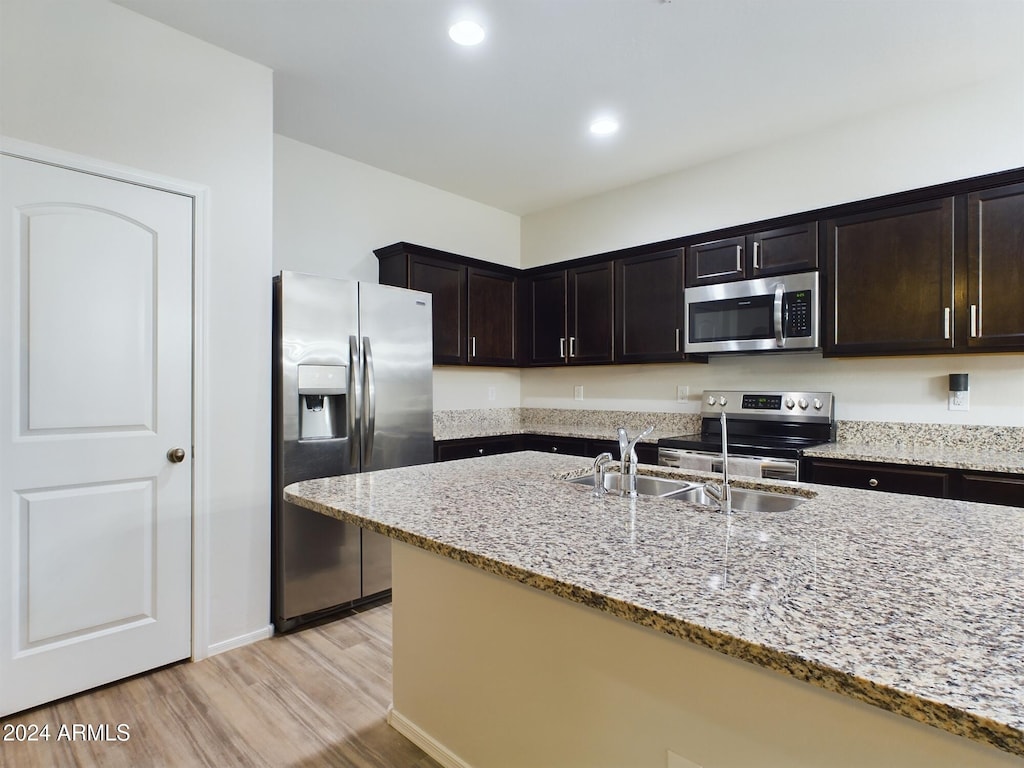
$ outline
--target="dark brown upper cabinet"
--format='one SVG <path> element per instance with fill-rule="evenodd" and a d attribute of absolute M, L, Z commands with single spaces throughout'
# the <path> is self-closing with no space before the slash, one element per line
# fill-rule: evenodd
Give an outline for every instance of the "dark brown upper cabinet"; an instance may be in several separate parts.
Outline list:
<path fill-rule="evenodd" d="M 829 285 L 824 352 L 832 355 L 887 354 L 952 350 L 955 343 L 953 200 L 952 196 L 924 202 L 892 207 L 826 221 L 828 250 L 827 267 Z"/>
<path fill-rule="evenodd" d="M 968 212 L 967 230 L 968 250 L 967 282 L 968 348 L 983 350 L 995 350 L 1024 347 L 1024 184 L 1014 184 L 971 193 L 967 198 Z"/>
<path fill-rule="evenodd" d="M 591 364 L 613 362 L 613 324 L 614 320 L 613 261 L 603 261 L 576 267 L 533 274 L 529 279 L 529 296 L 526 364 L 530 365 Z"/>
<path fill-rule="evenodd" d="M 435 364 L 513 366 L 517 364 L 517 270 L 500 268 L 496 265 L 421 246 L 402 242 L 375 250 L 379 263 L 379 281 L 384 284 L 424 291 L 432 295 L 433 360 Z"/>
<path fill-rule="evenodd" d="M 423 256 L 410 255 L 408 261 L 408 278 L 407 285 L 402 286 L 432 294 L 432 313 L 433 359 L 436 364 L 459 364 L 466 361 L 466 267 Z"/>
<path fill-rule="evenodd" d="M 467 267 L 468 345 L 468 363 L 472 365 L 501 366 L 516 366 L 516 291 L 517 279 L 514 275 L 473 267 Z"/>
<path fill-rule="evenodd" d="M 668 250 L 618 259 L 615 263 L 615 361 L 625 363 L 668 361 L 684 360 L 682 335 L 684 318 L 683 285 L 684 255 L 682 247 Z"/>
<path fill-rule="evenodd" d="M 690 287 L 818 269 L 818 233 L 816 220 L 794 225 L 750 233 L 687 246 L 686 261 L 686 286 Z"/>

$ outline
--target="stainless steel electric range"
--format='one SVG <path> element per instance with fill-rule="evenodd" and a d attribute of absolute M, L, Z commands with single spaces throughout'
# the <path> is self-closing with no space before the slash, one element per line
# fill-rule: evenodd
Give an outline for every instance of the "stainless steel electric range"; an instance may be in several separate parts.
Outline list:
<path fill-rule="evenodd" d="M 835 440 L 834 395 L 826 392 L 731 391 L 704 391 L 701 412 L 701 433 L 659 439 L 659 465 L 720 472 L 722 468 L 721 412 L 727 415 L 729 474 L 799 481 L 803 450 Z"/>

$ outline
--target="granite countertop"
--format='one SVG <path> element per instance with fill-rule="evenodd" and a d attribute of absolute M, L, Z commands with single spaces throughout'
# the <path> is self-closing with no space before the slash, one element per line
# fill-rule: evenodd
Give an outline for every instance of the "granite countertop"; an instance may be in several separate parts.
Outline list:
<path fill-rule="evenodd" d="M 804 455 L 809 457 L 923 466 L 982 471 L 1024 474 L 1024 451 L 990 450 L 982 448 L 963 446 L 925 445 L 914 443 L 895 442 L 887 444 L 850 441 L 841 441 L 805 450 Z"/>
<path fill-rule="evenodd" d="M 1024 755 L 1024 509 L 832 487 L 737 480 L 734 485 L 788 490 L 809 499 L 790 513 L 722 513 L 692 503 L 652 498 L 593 497 L 589 488 L 563 479 L 591 471 L 588 459 L 524 452 L 302 482 L 284 490 L 290 501 L 546 591 L 1018 755 Z M 699 473 L 644 466 L 642 472 L 701 480 Z"/>

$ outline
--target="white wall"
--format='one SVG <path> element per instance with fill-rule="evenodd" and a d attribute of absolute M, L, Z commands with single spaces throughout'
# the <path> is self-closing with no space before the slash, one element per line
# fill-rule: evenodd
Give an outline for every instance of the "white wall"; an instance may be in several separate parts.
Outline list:
<path fill-rule="evenodd" d="M 288 269 L 341 278 L 378 282 L 378 263 L 373 250 L 400 240 L 516 267 L 520 256 L 520 217 L 279 135 L 274 139 L 274 270 Z M 519 372 L 499 369 L 457 369 L 437 367 L 434 373 L 434 409 L 519 406 Z"/>
<path fill-rule="evenodd" d="M 209 202 L 206 288 L 210 304 L 205 331 L 207 382 L 200 382 L 211 414 L 206 442 L 197 445 L 197 462 L 204 462 L 208 473 L 209 561 L 203 565 L 208 579 L 208 644 L 227 644 L 266 629 L 269 621 L 269 552 L 270 298 L 272 187 L 272 80 L 271 71 L 102 0 L 2 0 L 0 28 L 0 134 L 111 163 L 208 186 Z"/>
<path fill-rule="evenodd" d="M 525 217 L 522 224 L 523 266 L 538 265 L 977 175 L 1024 166 L 1024 76 L 1018 72 L 1004 78 L 810 134 Z M 694 410 L 697 403 L 675 403 L 676 384 L 690 386 L 692 398 L 704 388 L 791 388 L 835 391 L 838 418 L 946 423 L 1024 425 L 1024 354 L 826 360 L 809 355 L 718 357 L 708 365 L 664 365 L 527 370 L 522 373 L 522 405 L 529 407 L 634 407 L 644 410 Z M 968 413 L 946 411 L 944 376 L 952 372 L 971 372 L 971 409 Z M 584 384 L 584 402 L 573 401 L 573 384 Z"/>

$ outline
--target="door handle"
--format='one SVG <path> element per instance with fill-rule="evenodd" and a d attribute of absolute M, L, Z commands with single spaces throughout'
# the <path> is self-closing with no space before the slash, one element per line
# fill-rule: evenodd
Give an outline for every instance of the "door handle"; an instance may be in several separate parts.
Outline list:
<path fill-rule="evenodd" d="M 166 455 L 169 462 L 175 464 L 183 462 L 186 456 L 186 452 L 183 448 L 177 447 L 179 448 L 173 448 L 168 450 Z"/>
<path fill-rule="evenodd" d="M 364 384 L 365 400 L 366 407 L 363 456 L 363 470 L 369 465 L 373 450 L 375 427 L 376 393 L 374 364 L 371 345 L 369 337 L 363 337 Z"/>
<path fill-rule="evenodd" d="M 774 315 L 775 337 L 777 347 L 781 348 L 785 346 L 785 341 L 783 323 L 783 302 L 785 287 L 782 282 L 776 284 L 775 288 L 774 309 Z"/>
<path fill-rule="evenodd" d="M 563 359 L 566 357 L 565 346 L 565 341 L 566 341 L 565 337 L 560 337 L 559 342 L 559 357 Z"/>
<path fill-rule="evenodd" d="M 977 305 L 973 304 L 970 307 L 970 335 L 973 339 L 978 337 L 978 310 Z"/>
<path fill-rule="evenodd" d="M 349 464 L 351 469 L 358 471 L 360 459 L 359 443 L 361 434 L 362 411 L 363 407 L 362 378 L 360 374 L 360 354 L 358 338 L 353 335 L 349 337 L 350 348 L 349 353 L 348 415 Z"/>
<path fill-rule="evenodd" d="M 944 339 L 951 339 L 951 309 L 945 306 L 943 316 L 944 314 Z"/>
<path fill-rule="evenodd" d="M 569 357 L 576 357 L 575 344 L 576 338 L 573 336 L 569 336 Z"/>

